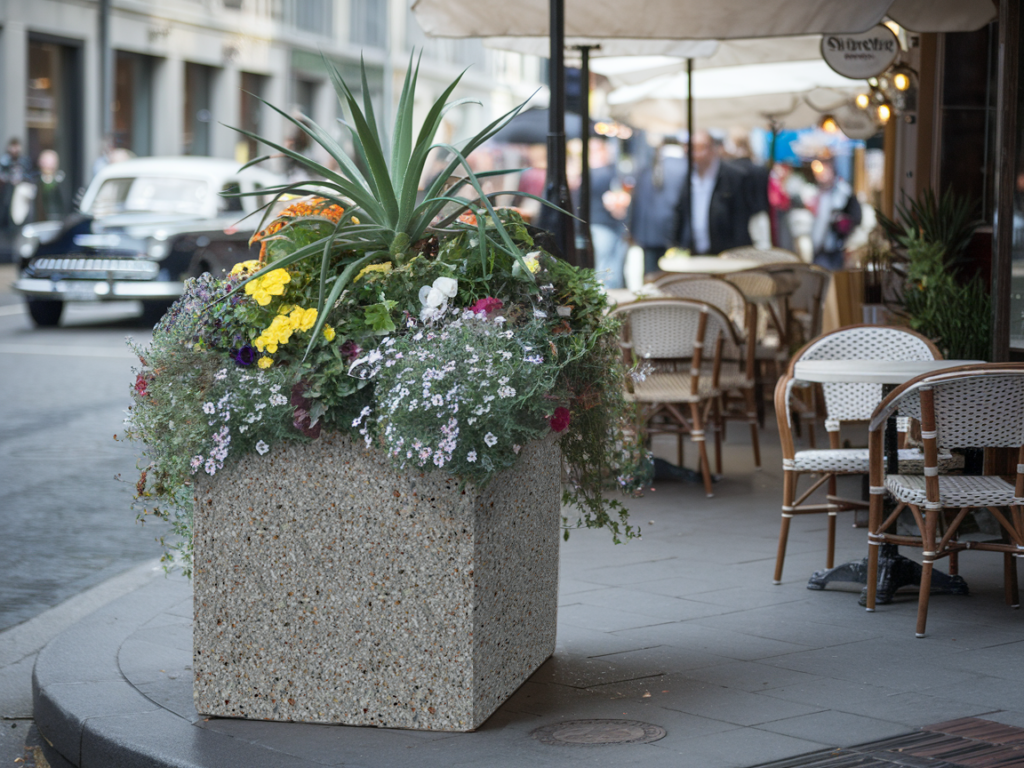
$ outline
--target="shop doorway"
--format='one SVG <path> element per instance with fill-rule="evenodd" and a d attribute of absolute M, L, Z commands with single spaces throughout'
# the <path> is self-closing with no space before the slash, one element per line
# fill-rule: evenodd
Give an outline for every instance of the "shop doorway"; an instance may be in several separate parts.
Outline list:
<path fill-rule="evenodd" d="M 212 121 L 211 102 L 214 72 L 214 68 L 189 62 L 185 66 L 185 94 L 183 116 L 183 154 L 190 155 L 206 156 L 211 154 L 211 125 Z"/>
<path fill-rule="evenodd" d="M 117 50 L 115 69 L 115 99 L 113 107 L 114 143 L 116 147 L 127 149 L 137 156 L 149 156 L 152 152 L 152 76 L 153 66 L 151 57 Z"/>
<path fill-rule="evenodd" d="M 24 150 L 35 168 L 41 152 L 51 150 L 57 153 L 68 203 L 76 190 L 83 184 L 82 161 L 83 152 L 82 137 L 85 132 L 82 111 L 81 94 L 83 90 L 80 44 L 32 36 L 28 46 L 28 76 L 26 86 L 26 132 Z"/>

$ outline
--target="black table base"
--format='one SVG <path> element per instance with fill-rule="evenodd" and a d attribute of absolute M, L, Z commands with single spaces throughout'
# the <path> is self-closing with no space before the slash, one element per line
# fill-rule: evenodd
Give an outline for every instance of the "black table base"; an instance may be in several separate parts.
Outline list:
<path fill-rule="evenodd" d="M 884 544 L 880 546 L 876 604 L 887 604 L 891 602 L 896 591 L 905 586 L 919 587 L 922 568 L 918 563 L 899 554 L 897 545 Z M 823 590 L 827 584 L 833 581 L 857 583 L 867 585 L 868 561 L 866 557 L 860 561 L 849 562 L 830 569 L 814 571 L 806 588 L 814 590 Z M 949 575 L 933 569 L 931 594 L 946 594 L 966 595 L 970 592 L 967 583 L 958 575 Z M 858 601 L 861 606 L 866 606 L 866 585 Z"/>

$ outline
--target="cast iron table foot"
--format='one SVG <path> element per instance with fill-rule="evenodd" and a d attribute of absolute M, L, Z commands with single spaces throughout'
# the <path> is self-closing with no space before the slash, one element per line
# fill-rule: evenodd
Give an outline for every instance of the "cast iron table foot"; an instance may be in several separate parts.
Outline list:
<path fill-rule="evenodd" d="M 896 591 L 905 586 L 920 586 L 921 565 L 899 554 L 897 545 L 887 544 L 881 546 L 879 556 L 876 604 L 887 604 L 891 602 Z M 821 590 L 831 581 L 849 582 L 867 584 L 867 557 L 858 562 L 854 561 L 829 569 L 814 572 L 808 583 L 808 589 Z M 949 575 L 933 569 L 931 587 L 931 594 L 951 594 L 966 595 L 970 592 L 967 583 L 958 575 Z M 866 586 L 858 601 L 861 606 L 866 606 Z"/>

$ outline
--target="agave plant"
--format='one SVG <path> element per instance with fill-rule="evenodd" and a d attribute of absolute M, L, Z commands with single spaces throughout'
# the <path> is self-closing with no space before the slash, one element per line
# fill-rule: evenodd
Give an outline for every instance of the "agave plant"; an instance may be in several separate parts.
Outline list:
<path fill-rule="evenodd" d="M 314 182 L 304 181 L 244 194 L 274 194 L 274 199 L 265 206 L 261 230 L 274 204 L 285 195 L 316 194 L 346 209 L 333 232 L 280 258 L 253 274 L 250 279 L 304 259 L 320 256 L 321 268 L 317 323 L 310 336 L 315 340 L 326 322 L 325 307 L 331 307 L 361 269 L 383 255 L 401 265 L 426 238 L 443 231 L 458 215 L 479 205 L 488 215 L 476 217 L 481 257 L 485 264 L 488 244 L 507 252 L 522 263 L 523 255 L 499 222 L 490 198 L 510 191 L 485 194 L 479 179 L 514 172 L 507 170 L 473 173 L 466 157 L 503 127 L 524 108 L 526 101 L 503 115 L 460 146 L 433 142 L 445 114 L 453 108 L 475 101 L 466 99 L 447 102 L 465 71 L 449 85 L 431 107 L 414 141 L 413 134 L 413 107 L 420 62 L 410 58 L 393 125 L 390 153 L 386 153 L 369 95 L 365 65 L 361 65 L 363 102 L 361 106 L 335 66 L 323 57 L 339 100 L 348 108 L 352 121 L 342 123 L 350 132 L 354 148 L 365 174 L 330 133 L 308 118 L 297 119 L 267 101 L 260 100 L 303 131 L 335 160 L 339 168 L 336 172 L 299 153 L 243 129 L 237 130 L 299 163 L 320 179 Z M 450 154 L 446 165 L 417 204 L 418 185 L 430 153 L 437 148 Z M 469 198 L 455 196 L 468 185 L 476 195 Z M 449 179 L 461 168 L 465 174 L 449 186 Z M 267 160 L 267 155 L 249 162 L 245 167 Z M 336 271 L 341 266 L 340 274 L 331 274 L 332 263 Z M 454 213 L 444 210 L 454 203 Z M 528 195 L 548 206 L 546 200 Z M 531 275 L 523 263 L 524 274 Z"/>

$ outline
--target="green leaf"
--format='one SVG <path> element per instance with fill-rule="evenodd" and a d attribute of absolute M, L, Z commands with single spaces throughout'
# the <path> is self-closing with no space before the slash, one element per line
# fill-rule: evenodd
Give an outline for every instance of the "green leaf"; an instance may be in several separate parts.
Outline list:
<path fill-rule="evenodd" d="M 397 305 L 397 301 L 385 300 L 383 303 L 371 305 L 364 307 L 364 316 L 367 323 L 375 332 L 383 334 L 390 333 L 397 329 L 391 317 L 391 310 Z"/>

